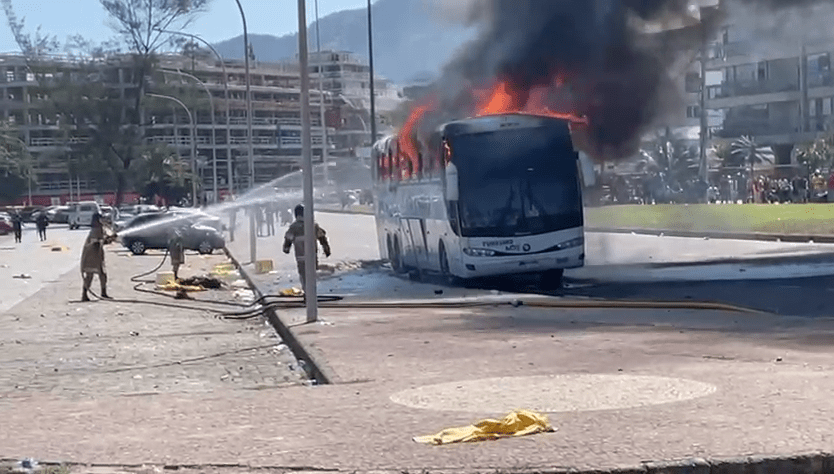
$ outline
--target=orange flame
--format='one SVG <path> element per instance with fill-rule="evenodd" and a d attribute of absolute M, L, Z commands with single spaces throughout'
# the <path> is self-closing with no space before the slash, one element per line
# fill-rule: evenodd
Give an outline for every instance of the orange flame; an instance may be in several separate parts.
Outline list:
<path fill-rule="evenodd" d="M 418 140 L 415 133 L 415 130 L 421 119 L 430 111 L 435 110 L 437 106 L 434 100 L 430 99 L 429 101 L 414 108 L 400 131 L 398 138 L 398 149 L 402 151 L 405 158 L 410 159 L 416 170 L 418 164 Z"/>
<path fill-rule="evenodd" d="M 479 106 L 476 115 L 480 117 L 484 116 L 513 113 L 536 115 L 558 118 L 577 123 L 587 123 L 587 118 L 574 113 L 553 111 L 549 108 L 546 101 L 549 89 L 548 87 L 538 87 L 525 91 L 516 91 L 507 81 L 499 81 L 487 92 L 480 91 L 475 93 L 476 97 L 488 97 Z M 561 87 L 564 83 L 563 77 L 556 76 L 553 82 L 555 87 Z"/>

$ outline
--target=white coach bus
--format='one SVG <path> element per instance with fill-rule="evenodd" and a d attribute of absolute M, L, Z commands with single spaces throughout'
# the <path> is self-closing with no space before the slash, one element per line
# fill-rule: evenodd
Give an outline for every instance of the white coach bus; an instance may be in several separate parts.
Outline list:
<path fill-rule="evenodd" d="M 544 287 L 560 287 L 564 269 L 581 267 L 585 261 L 581 171 L 579 156 L 572 143 L 568 122 L 562 119 L 518 114 L 508 114 L 468 119 L 448 123 L 439 128 L 426 143 L 421 143 L 415 153 L 407 153 L 397 136 L 386 137 L 374 145 L 372 157 L 378 238 L 382 257 L 389 260 L 396 272 L 436 272 L 448 279 L 469 279 L 527 273 L 541 274 Z"/>

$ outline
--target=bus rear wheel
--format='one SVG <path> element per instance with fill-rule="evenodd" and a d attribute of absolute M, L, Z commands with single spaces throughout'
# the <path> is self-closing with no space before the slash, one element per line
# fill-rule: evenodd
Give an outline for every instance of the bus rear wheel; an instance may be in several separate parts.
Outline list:
<path fill-rule="evenodd" d="M 564 269 L 554 269 L 542 273 L 540 279 L 540 288 L 547 290 L 557 290 L 562 289 L 563 283 Z"/>
<path fill-rule="evenodd" d="M 396 273 L 401 274 L 405 272 L 405 269 L 402 258 L 402 251 L 399 240 L 395 235 L 393 242 L 393 254 L 391 258 L 392 267 Z"/>

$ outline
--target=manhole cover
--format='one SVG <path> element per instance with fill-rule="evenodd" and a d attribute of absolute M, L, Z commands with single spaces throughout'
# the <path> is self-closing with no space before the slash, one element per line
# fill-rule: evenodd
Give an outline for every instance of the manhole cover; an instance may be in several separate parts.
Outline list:
<path fill-rule="evenodd" d="M 678 402 L 706 396 L 718 390 L 714 385 L 690 380 L 651 376 L 592 374 L 566 374 L 566 375 L 494 378 L 432 385 L 403 391 L 390 396 L 392 401 L 409 407 L 445 411 L 502 413 L 518 409 L 526 409 L 549 413 L 581 411 L 624 409 Z"/>

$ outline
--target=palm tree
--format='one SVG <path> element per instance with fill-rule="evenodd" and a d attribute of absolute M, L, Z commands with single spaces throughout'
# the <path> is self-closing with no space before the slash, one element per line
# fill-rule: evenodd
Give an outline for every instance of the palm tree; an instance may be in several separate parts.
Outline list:
<path fill-rule="evenodd" d="M 648 146 L 641 150 L 641 154 L 644 159 L 646 168 L 654 167 L 667 173 L 677 179 L 686 179 L 692 172 L 698 168 L 698 156 L 697 147 L 690 146 L 686 138 L 678 134 L 672 133 L 671 129 L 667 127 L 664 134 L 659 136 L 654 140 L 648 143 Z"/>
<path fill-rule="evenodd" d="M 750 179 L 752 179 L 755 171 L 755 166 L 758 164 L 773 163 L 772 152 L 767 151 L 769 147 L 765 147 L 758 145 L 753 137 L 743 136 L 733 142 L 731 147 L 733 157 L 749 167 Z"/>

